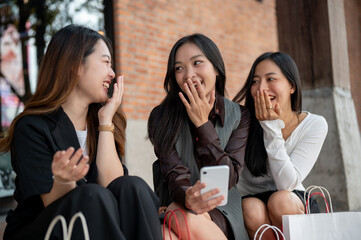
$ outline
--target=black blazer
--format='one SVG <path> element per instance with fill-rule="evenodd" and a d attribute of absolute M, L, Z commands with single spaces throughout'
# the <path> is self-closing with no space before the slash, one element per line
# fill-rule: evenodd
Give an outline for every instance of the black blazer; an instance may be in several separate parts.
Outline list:
<path fill-rule="evenodd" d="M 71 146 L 77 149 L 80 147 L 74 126 L 61 107 L 56 111 L 47 115 L 37 115 L 25 116 L 18 121 L 14 131 L 14 135 L 11 153 L 11 158 L 13 169 L 17 175 L 15 183 L 16 187 L 14 197 L 19 203 L 32 196 L 50 192 L 53 183 L 51 167 L 53 156 L 58 150 L 65 150 Z M 95 159 L 93 159 L 90 170 L 85 178 L 90 182 L 96 182 L 97 174 Z M 82 179 L 79 184 L 85 183 Z"/>
<path fill-rule="evenodd" d="M 71 146 L 77 149 L 80 147 L 74 126 L 61 107 L 57 111 L 44 115 L 32 115 L 22 117 L 17 123 L 14 130 L 13 142 L 11 150 L 11 160 L 13 169 L 17 175 L 15 181 L 16 188 L 13 196 L 18 203 L 17 209 L 9 212 L 7 217 L 8 227 L 13 224 L 18 226 L 24 224 L 34 218 L 44 207 L 39 194 L 47 193 L 51 190 L 53 183 L 51 167 L 53 156 L 58 150 L 65 150 Z M 93 159 L 88 172 L 85 178 L 87 183 L 95 183 L 98 175 L 95 158 Z M 129 174 L 124 164 L 124 175 Z M 85 180 L 83 179 L 76 184 L 85 184 Z"/>

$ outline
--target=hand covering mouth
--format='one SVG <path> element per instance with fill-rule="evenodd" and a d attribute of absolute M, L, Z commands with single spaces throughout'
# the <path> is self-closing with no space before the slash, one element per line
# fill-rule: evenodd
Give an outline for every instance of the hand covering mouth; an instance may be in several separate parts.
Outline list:
<path fill-rule="evenodd" d="M 199 85 L 195 82 L 193 82 L 195 88 Z M 201 85 L 203 84 L 203 81 L 200 81 Z"/>

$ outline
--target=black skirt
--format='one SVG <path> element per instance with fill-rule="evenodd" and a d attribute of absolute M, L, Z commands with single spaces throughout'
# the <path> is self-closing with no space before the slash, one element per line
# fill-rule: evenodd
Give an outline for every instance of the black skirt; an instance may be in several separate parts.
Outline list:
<path fill-rule="evenodd" d="M 267 205 L 268 200 L 273 193 L 278 192 L 275 190 L 272 190 L 264 192 L 251 195 L 253 194 L 251 194 L 244 196 L 243 197 L 243 198 L 254 197 L 259 199 Z M 319 213 L 320 211 L 316 200 L 314 197 L 310 197 L 310 207 L 311 213 Z M 304 198 L 304 191 L 296 190 L 291 191 L 298 196 L 302 202 L 306 210 L 306 205 L 305 207 L 306 202 Z M 306 198 L 308 198 L 308 192 L 306 195 Z"/>

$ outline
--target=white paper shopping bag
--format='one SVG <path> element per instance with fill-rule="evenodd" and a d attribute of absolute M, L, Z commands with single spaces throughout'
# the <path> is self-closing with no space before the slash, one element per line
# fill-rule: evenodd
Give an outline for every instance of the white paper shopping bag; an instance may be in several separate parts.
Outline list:
<path fill-rule="evenodd" d="M 285 215 L 282 217 L 283 227 L 283 232 L 287 240 L 305 240 L 303 239 L 312 240 L 357 240 L 361 239 L 361 212 L 333 212 L 331 199 L 327 190 L 321 187 L 311 186 L 308 198 L 308 202 L 312 190 L 318 188 L 325 199 L 324 189 L 327 193 L 330 201 L 330 205 L 327 205 L 327 209 L 331 209 L 329 213 L 304 214 L 302 215 Z M 307 206 L 306 212 L 309 213 L 309 206 Z M 308 190 L 306 188 L 305 195 Z"/>
<path fill-rule="evenodd" d="M 337 212 L 335 213 L 322 213 L 314 214 L 292 215 L 284 215 L 282 219 L 283 223 L 283 232 L 287 240 L 305 240 L 303 239 L 312 240 L 357 240 L 361 239 L 361 212 Z"/>

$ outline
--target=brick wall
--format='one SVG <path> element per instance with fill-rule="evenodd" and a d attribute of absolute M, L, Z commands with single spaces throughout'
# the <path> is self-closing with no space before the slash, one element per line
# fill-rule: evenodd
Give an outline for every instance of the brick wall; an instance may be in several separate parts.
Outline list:
<path fill-rule="evenodd" d="M 163 85 L 168 55 L 172 46 L 180 37 L 197 32 L 203 33 L 212 39 L 219 47 L 225 62 L 227 74 L 227 89 L 230 98 L 234 96 L 243 84 L 253 61 L 257 56 L 266 51 L 276 51 L 278 47 L 275 7 L 275 0 L 265 0 L 261 2 L 254 0 L 191 0 L 176 1 L 168 0 L 114 0 L 114 10 L 115 46 L 117 58 L 116 71 L 125 75 L 125 92 L 123 102 L 123 107 L 129 119 L 137 119 L 146 120 L 152 108 L 158 104 L 164 96 Z"/>

